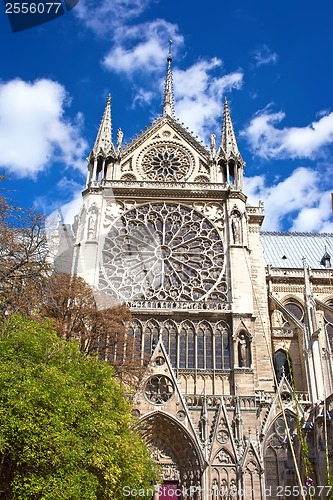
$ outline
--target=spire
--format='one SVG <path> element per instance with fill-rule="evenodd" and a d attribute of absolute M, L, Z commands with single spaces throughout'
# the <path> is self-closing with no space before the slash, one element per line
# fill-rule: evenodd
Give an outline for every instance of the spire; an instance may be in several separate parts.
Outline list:
<path fill-rule="evenodd" d="M 238 147 L 234 130 L 227 99 L 225 97 L 224 106 L 224 111 L 222 131 L 221 146 L 223 153 L 227 161 L 230 157 L 237 158 L 241 158 Z"/>
<path fill-rule="evenodd" d="M 101 155 L 105 157 L 107 156 L 109 152 L 113 150 L 112 137 L 112 132 L 111 109 L 111 96 L 112 95 L 108 94 L 107 101 L 103 116 L 100 124 L 99 129 L 92 152 L 94 156 Z"/>
<path fill-rule="evenodd" d="M 173 83 L 171 63 L 172 61 L 171 49 L 172 47 L 172 40 L 169 40 L 169 50 L 167 60 L 168 66 L 167 64 L 167 69 L 164 90 L 163 112 L 163 116 L 168 115 L 172 117 L 174 116 L 174 102 Z"/>

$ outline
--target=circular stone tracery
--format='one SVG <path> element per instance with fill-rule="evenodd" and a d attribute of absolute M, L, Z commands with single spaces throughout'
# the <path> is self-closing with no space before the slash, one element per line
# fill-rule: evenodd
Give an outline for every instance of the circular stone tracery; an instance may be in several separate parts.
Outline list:
<path fill-rule="evenodd" d="M 126 300 L 137 300 L 141 299 L 195 301 L 206 299 L 218 301 L 226 301 L 227 284 L 224 278 L 224 257 L 223 244 L 219 233 L 212 223 L 196 210 L 179 204 L 149 203 L 132 209 L 125 213 L 114 222 L 105 240 L 102 259 L 100 288 Z"/>
<path fill-rule="evenodd" d="M 183 147 L 179 145 L 167 144 L 160 144 L 151 146 L 143 155 L 141 162 L 141 167 L 144 173 L 150 180 L 165 181 L 180 181 L 187 175 L 190 173 L 192 162 L 189 152 Z"/>
<path fill-rule="evenodd" d="M 163 375 L 157 375 L 152 377 L 147 381 L 145 389 L 145 393 L 146 397 L 151 403 L 156 404 L 161 404 L 165 403 L 170 400 L 174 392 L 173 382 L 167 377 Z"/>

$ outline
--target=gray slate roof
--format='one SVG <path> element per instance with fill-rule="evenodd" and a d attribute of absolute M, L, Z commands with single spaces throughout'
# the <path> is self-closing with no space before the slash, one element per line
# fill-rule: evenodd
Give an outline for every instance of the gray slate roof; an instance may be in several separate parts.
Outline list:
<path fill-rule="evenodd" d="M 263 232 L 259 233 L 264 252 L 264 256 L 266 264 L 278 268 L 303 268 L 302 258 L 306 257 L 307 263 L 314 269 L 323 269 L 325 268 L 320 262 L 325 253 L 325 246 L 327 252 L 331 258 L 331 264 L 333 268 L 333 233 L 311 233 L 289 232 L 284 233 L 280 232 Z"/>

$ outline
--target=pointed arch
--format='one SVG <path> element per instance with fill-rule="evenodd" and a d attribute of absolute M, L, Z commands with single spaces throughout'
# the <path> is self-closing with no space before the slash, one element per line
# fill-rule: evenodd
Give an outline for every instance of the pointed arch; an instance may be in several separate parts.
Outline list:
<path fill-rule="evenodd" d="M 175 369 L 177 362 L 177 337 L 178 331 L 176 322 L 171 319 L 167 319 L 169 320 L 164 321 L 162 327 L 162 337 L 163 343 L 168 354 L 171 364 Z"/>
<path fill-rule="evenodd" d="M 215 369 L 230 369 L 230 327 L 225 321 L 221 321 L 216 324 L 215 329 L 214 335 L 215 359 Z"/>
<path fill-rule="evenodd" d="M 144 354 L 149 358 L 151 357 L 151 354 L 154 348 L 157 344 L 160 331 L 160 325 L 155 319 L 151 318 L 151 319 L 147 320 L 144 328 L 143 335 Z"/>
<path fill-rule="evenodd" d="M 275 496 L 278 486 L 292 486 L 297 484 L 295 473 L 295 469 L 290 448 L 290 443 L 286 442 L 286 432 L 285 423 L 280 412 L 270 426 L 266 435 L 263 447 L 263 452 L 266 486 L 271 488 L 272 495 Z M 292 435 L 297 423 L 296 416 L 293 412 L 287 410 L 285 414 L 290 433 Z"/>
<path fill-rule="evenodd" d="M 260 469 L 258 463 L 252 459 L 247 464 L 245 468 L 244 475 L 244 483 L 245 491 L 247 491 L 249 500 L 255 500 L 258 498 L 258 494 L 261 490 L 260 473 Z"/>
<path fill-rule="evenodd" d="M 289 352 L 281 348 L 276 351 L 273 356 L 273 363 L 277 381 L 279 383 L 284 375 L 290 383 L 291 382 L 292 376 L 292 363 Z"/>
<path fill-rule="evenodd" d="M 189 320 L 185 320 L 180 324 L 179 331 L 179 337 L 178 358 L 177 367 L 182 368 L 195 368 L 195 327 L 193 323 Z"/>
<path fill-rule="evenodd" d="M 180 473 L 180 481 L 182 485 L 201 485 L 201 478 L 204 468 L 204 458 L 201 450 L 198 444 L 185 427 L 174 418 L 162 412 L 153 412 L 143 417 L 141 421 L 143 429 L 143 434 L 145 439 L 148 444 L 154 442 L 157 436 L 164 444 L 164 446 L 171 450 L 170 452 Z"/>
<path fill-rule="evenodd" d="M 304 321 L 304 304 L 297 298 L 292 295 L 287 295 L 289 296 L 284 297 L 283 303 L 282 303 L 284 307 L 288 312 L 290 314 L 294 317 L 300 322 L 303 323 Z M 288 320 L 289 318 L 284 317 L 285 321 L 284 327 L 286 328 L 290 327 Z"/>
<path fill-rule="evenodd" d="M 218 451 L 215 456 L 214 461 L 215 464 L 232 465 L 236 464 L 235 463 L 235 458 L 225 447 L 221 447 Z"/>
<path fill-rule="evenodd" d="M 137 319 L 134 319 L 128 328 L 127 333 L 127 338 L 126 355 L 133 359 L 138 358 L 142 358 L 143 354 L 142 335 L 143 330 L 141 321 Z"/>
<path fill-rule="evenodd" d="M 197 330 L 197 368 L 202 369 L 213 369 L 212 357 L 213 359 L 212 350 L 212 337 L 213 333 L 212 328 L 208 321 L 204 320 L 198 323 Z"/>

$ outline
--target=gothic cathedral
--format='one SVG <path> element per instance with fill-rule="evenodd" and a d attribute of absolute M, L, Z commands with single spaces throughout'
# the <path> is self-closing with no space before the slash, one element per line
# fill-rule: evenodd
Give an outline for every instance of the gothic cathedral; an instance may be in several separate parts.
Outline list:
<path fill-rule="evenodd" d="M 109 96 L 94 146 L 88 159 L 88 173 L 82 208 L 77 220 L 72 271 L 115 302 L 127 303 L 135 318 L 128 331 L 127 342 L 136 348 L 130 352 L 141 357 L 145 373 L 134 399 L 134 413 L 142 422 L 147 440 L 163 471 L 163 487 L 155 493 L 154 498 L 241 499 L 287 498 L 291 488 L 297 498 L 308 498 L 309 488 L 313 488 L 314 498 L 327 498 L 333 442 L 333 374 L 332 367 L 333 329 L 332 234 L 262 232 L 264 206 L 249 206 L 243 187 L 244 162 L 239 151 L 227 100 L 224 105 L 221 139 L 217 145 L 214 133 L 207 148 L 178 122 L 174 114 L 171 57 L 169 53 L 162 115 L 127 145 L 123 145 L 123 132 L 118 128 L 117 143 L 112 143 L 111 100 Z"/>

